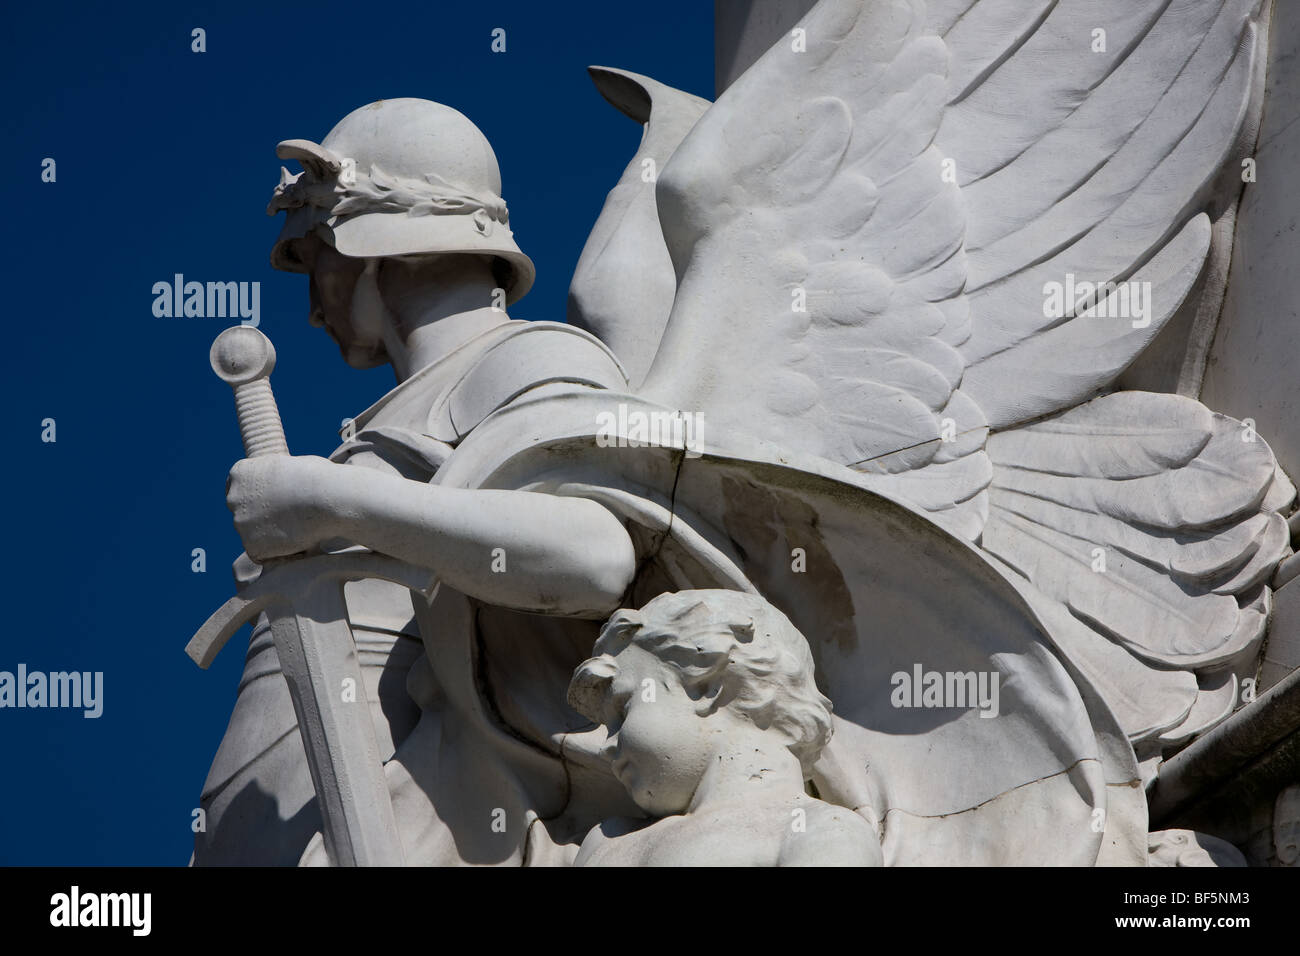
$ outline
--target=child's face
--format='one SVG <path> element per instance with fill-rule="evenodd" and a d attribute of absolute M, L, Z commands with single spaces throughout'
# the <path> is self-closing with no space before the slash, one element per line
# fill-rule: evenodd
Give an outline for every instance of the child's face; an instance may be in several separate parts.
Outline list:
<path fill-rule="evenodd" d="M 640 647 L 629 643 L 613 656 L 618 672 L 612 681 L 605 703 L 605 721 L 609 737 L 601 752 L 610 760 L 613 772 L 639 807 L 656 817 L 684 813 L 715 753 L 719 722 L 696 714 L 696 703 L 683 690 L 677 672 Z"/>

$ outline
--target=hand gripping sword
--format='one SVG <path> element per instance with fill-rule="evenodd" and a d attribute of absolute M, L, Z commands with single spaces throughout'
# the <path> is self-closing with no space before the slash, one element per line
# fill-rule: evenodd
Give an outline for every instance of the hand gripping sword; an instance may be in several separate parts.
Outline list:
<path fill-rule="evenodd" d="M 379 577 L 428 594 L 433 576 L 396 559 L 366 551 L 342 552 L 266 560 L 259 575 L 212 615 L 189 642 L 185 652 L 205 670 L 231 636 L 263 610 L 268 614 L 274 643 L 290 693 L 322 815 L 325 848 L 333 866 L 403 865 L 403 853 L 343 594 L 343 585 L 350 580 Z M 215 373 L 234 388 L 238 421 L 247 457 L 289 453 L 269 379 L 276 360 L 272 343 L 254 327 L 238 326 L 223 331 L 214 342 L 209 356 Z"/>

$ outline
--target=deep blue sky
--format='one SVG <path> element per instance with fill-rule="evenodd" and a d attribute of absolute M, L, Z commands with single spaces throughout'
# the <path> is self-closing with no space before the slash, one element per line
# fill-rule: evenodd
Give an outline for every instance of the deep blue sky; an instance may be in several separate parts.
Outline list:
<path fill-rule="evenodd" d="M 5 78 L 6 296 L 3 403 L 10 456 L 3 500 L 7 511 L 6 620 L 0 630 L 0 669 L 103 671 L 104 716 L 89 721 L 79 711 L 0 709 L 0 864 L 185 864 L 192 849 L 191 814 L 232 705 L 248 630 L 204 673 L 182 653 L 194 629 L 234 591 L 228 564 L 242 550 L 223 501 L 226 471 L 241 454 L 230 392 L 208 369 L 209 342 L 229 321 L 216 318 L 154 318 L 151 286 L 179 272 L 194 280 L 261 282 L 261 327 L 275 342 L 280 361 L 273 380 L 292 451 L 328 455 L 341 419 L 360 411 L 394 384 L 388 369 L 359 372 L 346 368 L 326 333 L 308 326 L 306 278 L 272 271 L 266 258 L 280 224 L 263 213 L 280 168 L 273 149 L 282 138 L 321 139 L 346 112 L 376 99 L 409 95 L 437 100 L 468 114 L 496 147 L 516 238 L 538 267 L 538 285 L 512 312 L 514 318 L 564 320 L 567 281 L 605 196 L 638 146 L 640 129 L 597 95 L 584 70 L 592 62 L 633 69 L 700 95 L 712 97 L 712 4 L 699 0 L 619 4 L 598 0 L 343 4 L 323 0 L 308 4 L 16 4 L 6 9 L 0 73 Z M 490 32 L 507 29 L 507 53 L 490 53 Z M 208 573 L 191 572 L 191 550 L 207 549 Z M 207 53 L 192 53 L 190 31 L 207 30 Z M 43 158 L 57 160 L 57 182 L 40 181 Z M 41 422 L 57 422 L 57 443 L 41 443 Z"/>

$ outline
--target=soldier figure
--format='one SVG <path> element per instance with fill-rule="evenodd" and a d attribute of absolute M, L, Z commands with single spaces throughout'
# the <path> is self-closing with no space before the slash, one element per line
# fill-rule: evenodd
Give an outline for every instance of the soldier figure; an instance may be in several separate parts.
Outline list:
<path fill-rule="evenodd" d="M 458 111 L 429 101 L 407 98 L 374 102 L 347 115 L 320 144 L 295 139 L 279 144 L 277 155 L 302 162 L 303 174 L 283 174 L 267 212 L 289 214 L 270 257 L 274 267 L 310 276 L 311 322 L 328 330 L 353 368 L 391 363 L 400 384 L 356 418 L 331 459 L 280 456 L 240 461 L 232 471 L 227 498 L 252 561 L 307 551 L 331 540 L 368 547 L 424 567 L 466 596 L 491 596 L 493 605 L 586 618 L 601 618 L 618 607 L 634 571 L 633 548 L 620 522 L 594 501 L 513 491 L 475 492 L 428 485 L 444 460 L 481 419 L 529 389 L 556 381 L 623 390 L 627 380 L 614 356 L 593 336 L 564 324 L 511 320 L 504 309 L 530 290 L 535 268 L 512 239 L 495 153 L 482 133 Z M 321 821 L 293 710 L 264 617 L 254 632 L 231 721 L 203 789 L 208 829 L 196 837 L 195 864 L 297 864 Z M 419 599 L 398 585 L 371 579 L 347 585 L 346 600 L 382 756 L 389 760 L 421 720 L 420 700 L 434 712 L 452 677 L 423 674 Z M 456 847 L 423 862 L 456 862 L 473 856 L 465 841 L 484 837 L 494 862 L 518 861 L 521 847 L 485 825 L 469 836 L 454 832 Z M 492 509 L 466 509 L 463 495 L 498 495 Z M 492 556 L 498 549 L 508 573 L 493 573 Z M 482 795 L 491 807 L 509 806 L 509 798 Z M 241 557 L 236 574 L 251 574 L 248 559 Z"/>

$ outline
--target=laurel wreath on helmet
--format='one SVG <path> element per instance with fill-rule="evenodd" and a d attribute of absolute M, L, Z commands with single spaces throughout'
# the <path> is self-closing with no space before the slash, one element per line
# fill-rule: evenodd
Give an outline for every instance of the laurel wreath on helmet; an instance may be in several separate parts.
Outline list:
<path fill-rule="evenodd" d="M 268 214 L 309 206 L 323 210 L 332 217 L 379 212 L 402 212 L 411 217 L 430 215 L 473 215 L 482 226 L 484 217 L 507 225 L 508 213 L 504 200 L 492 194 L 473 195 L 432 173 L 426 174 L 421 181 L 388 174 L 373 164 L 366 173 L 345 161 L 338 170 L 324 170 L 325 175 L 317 176 L 308 171 L 292 175 L 282 167 L 280 184 L 276 188 L 267 209 Z"/>

